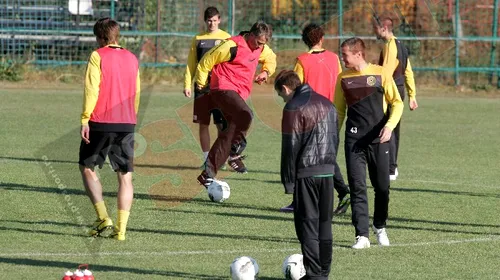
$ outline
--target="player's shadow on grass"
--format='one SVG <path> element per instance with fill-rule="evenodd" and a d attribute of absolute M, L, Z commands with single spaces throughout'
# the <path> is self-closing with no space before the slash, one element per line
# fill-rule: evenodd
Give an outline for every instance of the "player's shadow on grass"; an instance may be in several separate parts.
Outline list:
<path fill-rule="evenodd" d="M 462 230 L 453 229 L 435 228 L 430 228 L 414 226 L 409 226 L 394 224 L 391 223 L 387 228 L 394 229 L 410 230 L 415 231 L 426 231 L 435 232 L 454 233 L 463 234 L 480 235 L 482 236 L 487 235 L 491 235 L 500 236 L 500 233 L 495 233 L 490 231 L 486 232 L 478 232 Z"/>
<path fill-rule="evenodd" d="M 270 184 L 281 184 L 281 181 L 277 180 L 263 180 L 255 178 L 250 178 L 246 177 L 246 178 L 232 176 L 228 178 L 228 180 L 243 181 L 257 181 Z"/>
<path fill-rule="evenodd" d="M 233 213 L 221 212 L 199 211 L 186 210 L 174 209 L 161 209 L 161 211 L 177 213 L 193 214 L 198 215 L 209 215 L 222 216 L 242 218 L 251 219 L 269 220 L 274 221 L 286 221 L 293 222 L 293 214 L 286 217 L 282 216 L 259 215 L 251 214 Z"/>
<path fill-rule="evenodd" d="M 393 221 L 403 222 L 422 223 L 434 224 L 443 225 L 457 226 L 468 227 L 483 227 L 500 228 L 500 225 L 492 224 L 467 223 L 455 222 L 441 221 L 423 220 L 419 219 L 403 218 L 391 217 L 390 220 Z"/>
<path fill-rule="evenodd" d="M 257 215 L 252 214 L 232 213 L 220 212 L 198 211 L 187 210 L 173 209 L 161 209 L 161 211 L 170 212 L 192 214 L 197 214 L 210 215 L 225 216 L 243 218 L 268 220 L 293 222 L 295 220 L 292 213 L 283 214 L 287 217 L 281 216 Z M 336 225 L 347 226 L 352 226 L 350 218 L 346 219 L 342 219 L 341 216 L 334 216 L 332 223 Z M 344 221 L 338 221 L 340 220 L 346 220 Z"/>
<path fill-rule="evenodd" d="M 59 159 L 49 159 L 45 160 L 36 158 L 9 157 L 8 157 L 0 157 L 0 159 L 8 160 L 23 161 L 28 162 L 51 163 L 56 163 L 73 164 L 76 166 L 78 163 L 78 161 L 65 160 Z M 200 170 L 199 166 L 189 166 L 169 165 L 147 164 L 134 164 L 134 167 L 143 168 L 159 169 L 176 170 Z M 279 172 L 266 170 L 255 170 L 251 169 L 253 170 L 249 170 L 249 173 L 255 174 L 259 173 L 270 174 L 279 174 Z M 269 183 L 281 183 L 278 181 L 269 181 Z M 235 177 L 230 179 L 236 179 Z M 251 178 L 246 180 L 252 180 Z M 242 178 L 237 178 L 242 180 Z M 242 174 L 237 174 L 240 175 Z"/>
<path fill-rule="evenodd" d="M 13 157 L 0 157 L 0 159 L 7 160 L 21 161 L 30 162 L 45 162 L 45 161 L 40 158 L 40 159 L 35 158 L 31 158 Z M 47 160 L 46 162 L 54 163 L 59 163 L 78 164 L 78 162 L 77 161 L 63 160 L 55 159 L 51 159 L 53 160 Z"/>
<path fill-rule="evenodd" d="M 235 203 L 228 202 L 220 203 L 213 202 L 208 200 L 209 199 L 198 198 L 194 198 L 187 201 L 185 202 L 188 204 L 197 204 L 205 206 L 215 207 L 222 208 L 229 208 L 246 209 L 262 211 L 279 212 L 279 207 L 277 206 L 276 208 L 272 207 L 260 206 L 250 205 Z"/>
<path fill-rule="evenodd" d="M 103 274 L 105 272 L 117 272 L 122 273 L 135 274 L 139 277 L 143 277 L 145 275 L 156 275 L 168 277 L 176 277 L 186 279 L 207 279 L 224 280 L 228 278 L 227 276 L 221 276 L 181 272 L 157 270 L 135 268 L 126 266 L 117 266 L 93 264 L 91 268 L 96 278 L 99 274 Z M 68 268 L 72 267 L 76 268 L 81 264 L 79 263 L 63 261 L 39 260 L 24 258 L 16 258 L 0 257 L 0 263 L 15 265 L 42 267 L 44 268 L 49 267 L 61 268 L 61 274 Z"/>
<path fill-rule="evenodd" d="M 261 236 L 239 235 L 233 234 L 223 233 L 217 234 L 215 233 L 197 232 L 180 231 L 157 229 L 135 228 L 128 228 L 127 231 L 138 232 L 150 234 L 176 235 L 181 236 L 205 237 L 210 238 L 233 239 L 241 241 L 247 239 L 247 240 L 260 241 L 272 242 L 285 243 L 299 243 L 295 238 L 285 238 L 279 237 Z"/>
<path fill-rule="evenodd" d="M 391 187 L 390 189 L 391 191 L 402 192 L 416 192 L 429 193 L 442 194 L 459 195 L 468 196 L 479 197 L 483 197 L 500 198 L 500 194 L 490 193 L 467 192 L 454 191 L 442 190 L 433 189 L 429 189 L 399 188 L 395 188 Z"/>
<path fill-rule="evenodd" d="M 23 184 L 11 183 L 6 183 L 0 182 L 0 189 L 16 191 L 28 191 L 46 193 L 54 194 L 63 195 L 63 193 L 59 188 L 55 187 L 49 187 L 35 186 Z M 189 202 L 193 198 L 186 198 L 174 196 L 154 195 L 149 194 L 145 193 L 134 193 L 134 199 L 147 200 L 168 201 L 172 201 Z M 64 188 L 64 195 L 87 196 L 87 195 L 82 185 L 82 189 L 76 189 Z M 115 198 L 118 192 L 103 192 L 103 196 L 108 197 Z"/>
<path fill-rule="evenodd" d="M 52 235 L 65 236 L 85 237 L 89 237 L 79 234 L 73 234 L 65 232 L 57 232 L 45 230 L 36 229 L 32 229 L 20 228 L 14 227 L 0 226 L 0 231 L 14 231 L 23 233 L 42 234 Z M 79 226 L 77 225 L 75 224 L 75 226 Z"/>

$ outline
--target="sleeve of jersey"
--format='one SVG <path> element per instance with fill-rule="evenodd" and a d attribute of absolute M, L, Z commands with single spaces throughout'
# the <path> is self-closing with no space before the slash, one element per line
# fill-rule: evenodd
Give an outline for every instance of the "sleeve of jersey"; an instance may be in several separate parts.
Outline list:
<path fill-rule="evenodd" d="M 337 58 L 338 62 L 338 73 L 336 78 L 338 78 L 334 80 L 338 81 L 337 80 L 342 72 L 342 66 L 340 62 L 340 60 L 341 59 Z M 334 98 L 335 96 L 335 91 L 334 93 Z M 336 85 L 335 86 L 336 88 Z"/>
<path fill-rule="evenodd" d="M 298 76 L 302 84 L 303 82 L 304 84 L 304 71 L 303 67 L 298 59 L 297 60 L 294 69 L 294 71 Z"/>
<path fill-rule="evenodd" d="M 216 64 L 218 64 L 229 61 L 231 58 L 231 48 L 237 48 L 236 43 L 232 40 L 227 40 L 214 47 L 205 54 L 198 64 L 196 72 L 195 80 L 198 86 L 205 87 L 209 73 Z"/>
<path fill-rule="evenodd" d="M 301 148 L 303 133 L 298 133 L 300 130 L 300 125 L 298 124 L 300 116 L 298 113 L 293 113 L 285 110 L 283 111 L 282 126 L 282 138 L 281 161 L 281 170 L 280 174 L 282 183 L 285 189 L 285 193 L 290 194 L 294 192 L 296 177 L 296 164 L 298 155 Z"/>
<path fill-rule="evenodd" d="M 269 46 L 265 45 L 264 46 L 263 50 L 259 58 L 259 62 L 262 63 L 262 71 L 267 71 L 270 77 L 275 72 L 277 63 L 276 60 L 276 55 Z"/>
<path fill-rule="evenodd" d="M 385 44 L 384 47 L 384 51 L 383 49 L 384 56 L 383 67 L 387 69 L 387 71 L 390 71 L 391 75 L 393 74 L 396 69 L 398 64 L 397 55 L 397 47 L 394 39 L 393 38 L 390 42 Z"/>
<path fill-rule="evenodd" d="M 140 99 L 141 90 L 140 77 L 140 73 L 138 69 L 136 84 L 136 88 L 135 103 L 135 113 L 137 114 L 139 109 Z"/>
<path fill-rule="evenodd" d="M 385 81 L 383 86 L 385 91 L 385 99 L 387 103 L 391 105 L 391 110 L 389 118 L 386 124 L 392 131 L 396 126 L 400 120 L 403 112 L 404 104 L 402 100 L 397 87 L 394 81 L 391 76 L 385 75 Z"/>
<path fill-rule="evenodd" d="M 81 116 L 81 124 L 84 125 L 88 124 L 92 113 L 96 105 L 99 94 L 99 89 L 101 77 L 101 71 L 100 67 L 101 59 L 98 53 L 95 50 L 91 55 L 88 62 L 86 71 L 85 76 L 85 83 L 83 101 L 83 108 Z"/>
<path fill-rule="evenodd" d="M 347 106 L 343 90 L 341 86 L 341 77 L 339 76 L 337 80 L 336 88 L 335 89 L 335 93 L 334 104 L 336 108 L 338 116 L 338 121 L 337 126 L 338 124 L 338 130 L 340 131 L 344 121 L 347 108 Z"/>
<path fill-rule="evenodd" d="M 186 67 L 185 77 L 184 88 L 187 89 L 191 89 L 192 85 L 192 79 L 196 70 L 197 63 L 196 42 L 196 36 L 192 41 L 191 47 L 189 52 L 188 59 Z"/>
<path fill-rule="evenodd" d="M 339 74 L 342 73 L 343 69 L 342 71 L 342 65 L 339 58 L 338 59 L 338 65 L 339 73 L 338 71 Z"/>
<path fill-rule="evenodd" d="M 407 61 L 407 66 L 405 72 L 405 80 L 406 88 L 408 92 L 408 97 L 409 95 L 410 100 L 415 100 L 416 96 L 416 89 L 413 71 L 410 62 L 409 58 Z"/>

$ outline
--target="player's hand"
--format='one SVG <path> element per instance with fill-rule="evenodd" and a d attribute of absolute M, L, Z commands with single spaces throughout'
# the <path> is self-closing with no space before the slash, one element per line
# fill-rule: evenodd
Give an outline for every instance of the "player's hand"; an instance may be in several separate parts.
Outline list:
<path fill-rule="evenodd" d="M 389 141 L 391 137 L 392 133 L 392 129 L 386 126 L 383 126 L 385 127 L 381 130 L 379 135 L 380 139 L 380 143 L 384 143 Z"/>
<path fill-rule="evenodd" d="M 415 99 L 413 100 L 410 99 L 409 102 L 409 107 L 411 111 L 412 109 L 412 111 L 418 108 L 418 104 L 416 100 Z"/>
<path fill-rule="evenodd" d="M 198 84 L 196 84 L 196 86 L 198 90 L 202 90 L 203 88 L 204 87 Z"/>
<path fill-rule="evenodd" d="M 260 85 L 265 82 L 266 82 L 268 78 L 268 74 L 267 71 L 264 71 L 262 72 L 258 75 L 255 77 L 255 82 L 259 84 Z"/>
<path fill-rule="evenodd" d="M 91 143 L 90 142 L 89 138 L 89 134 L 90 130 L 88 125 L 82 125 L 81 130 L 81 137 L 83 141 L 87 144 Z"/>
<path fill-rule="evenodd" d="M 191 97 L 191 89 L 184 89 L 183 92 L 186 97 Z"/>

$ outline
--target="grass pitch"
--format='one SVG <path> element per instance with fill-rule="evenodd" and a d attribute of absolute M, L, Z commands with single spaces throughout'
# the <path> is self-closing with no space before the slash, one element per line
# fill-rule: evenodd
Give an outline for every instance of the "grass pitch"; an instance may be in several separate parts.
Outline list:
<path fill-rule="evenodd" d="M 97 280 L 108 279 L 229 279 L 229 265 L 234 258 L 245 255 L 255 258 L 261 267 L 260 279 L 282 279 L 281 264 L 286 256 L 301 251 L 294 232 L 292 215 L 278 212 L 279 208 L 289 203 L 292 197 L 284 195 L 279 176 L 280 144 L 279 128 L 282 104 L 270 87 L 256 88 L 251 101 L 256 116 L 249 133 L 246 164 L 251 172 L 241 175 L 226 171 L 219 175 L 231 185 L 231 198 L 222 204 L 210 202 L 203 188 L 195 182 L 201 163 L 201 153 L 197 141 L 197 127 L 191 123 L 192 101 L 183 97 L 180 89 L 144 88 L 140 121 L 137 130 L 136 171 L 134 175 L 135 198 L 125 242 L 85 237 L 88 227 L 95 218 L 94 210 L 84 191 L 78 170 L 79 124 L 82 97 L 80 89 L 59 89 L 53 88 L 0 90 L 0 196 L 0 278 L 9 279 L 33 278 L 42 279 L 61 279 L 65 270 L 74 270 L 80 263 L 88 263 Z M 436 92 L 420 90 L 418 111 L 411 112 L 406 108 L 403 116 L 399 179 L 391 184 L 390 216 L 387 228 L 392 247 L 382 248 L 375 246 L 358 252 L 348 248 L 354 243 L 354 230 L 350 222 L 350 212 L 333 220 L 334 256 L 331 279 L 498 279 L 498 265 L 500 257 L 500 201 L 498 177 L 500 163 L 499 156 L 500 123 L 497 118 L 500 99 L 469 97 L 432 97 Z M 111 217 L 116 220 L 116 176 L 106 165 L 99 173 L 105 190 L 105 198 Z M 338 158 L 345 176 L 343 149 Z M 369 189 L 370 203 L 373 199 L 373 191 Z"/>

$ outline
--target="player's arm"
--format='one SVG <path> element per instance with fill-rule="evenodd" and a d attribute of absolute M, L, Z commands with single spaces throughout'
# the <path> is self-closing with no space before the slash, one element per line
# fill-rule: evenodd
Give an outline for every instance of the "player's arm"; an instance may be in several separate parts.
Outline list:
<path fill-rule="evenodd" d="M 285 189 L 285 193 L 289 194 L 293 193 L 296 179 L 296 164 L 298 155 L 301 148 L 300 145 L 302 143 L 301 138 L 304 134 L 300 132 L 300 114 L 295 110 L 289 110 L 285 104 L 285 109 L 283 110 L 282 127 L 282 139 L 281 162 L 281 181 Z"/>
<path fill-rule="evenodd" d="M 81 125 L 88 125 L 91 115 L 97 103 L 98 98 L 99 94 L 99 88 L 101 80 L 101 71 L 100 67 L 101 59 L 98 53 L 95 50 L 91 55 L 88 62 L 87 67 L 85 74 L 85 81 L 83 101 L 83 108 L 81 116 Z"/>
<path fill-rule="evenodd" d="M 184 85 L 184 89 L 187 90 L 187 89 L 191 90 L 192 84 L 192 80 L 194 76 L 196 69 L 197 63 L 196 42 L 196 37 L 194 37 L 192 41 L 190 50 L 188 55 L 188 59 L 186 67 Z"/>
<path fill-rule="evenodd" d="M 416 89 L 413 71 L 410 62 L 409 58 L 407 61 L 407 66 L 404 74 L 405 78 L 406 90 L 407 88 L 408 95 L 410 99 L 415 99 L 416 97 Z"/>
<path fill-rule="evenodd" d="M 347 107 L 343 90 L 341 84 L 342 77 L 339 74 L 336 85 L 335 89 L 335 93 L 334 104 L 336 108 L 338 116 L 338 122 L 337 124 L 339 132 L 343 124 L 345 118 Z"/>
<path fill-rule="evenodd" d="M 390 42 L 389 42 L 384 45 L 383 54 L 384 54 L 383 59 L 383 64 L 382 66 L 388 70 L 391 74 L 392 75 L 396 69 L 399 63 L 397 59 L 397 48 L 395 40 L 395 38 L 392 38 Z"/>
<path fill-rule="evenodd" d="M 98 98 L 99 94 L 99 89 L 101 78 L 101 71 L 100 67 L 101 59 L 98 53 L 95 50 L 91 55 L 88 62 L 87 67 L 85 74 L 85 80 L 83 101 L 83 105 L 81 117 L 81 138 L 86 144 L 90 143 L 90 129 L 88 124 L 92 113 L 97 103 Z"/>
<path fill-rule="evenodd" d="M 383 85 L 386 104 L 386 110 L 387 108 L 387 104 L 391 104 L 391 108 L 389 118 L 385 126 L 380 133 L 380 142 L 382 143 L 386 142 L 390 140 L 391 134 L 394 129 L 399 122 L 401 118 L 403 111 L 404 105 L 400 95 L 397 87 L 392 77 L 385 73 L 382 77 L 383 81 Z"/>
<path fill-rule="evenodd" d="M 409 98 L 409 104 L 410 110 L 414 110 L 418 108 L 418 104 L 416 98 L 416 89 L 413 71 L 410 62 L 409 58 L 407 61 L 407 66 L 404 74 L 405 78 L 405 83 Z"/>
<path fill-rule="evenodd" d="M 139 109 L 140 99 L 141 89 L 140 78 L 140 74 L 139 69 L 138 69 L 136 81 L 136 87 L 135 104 L 135 113 L 137 114 Z"/>
<path fill-rule="evenodd" d="M 342 71 L 342 65 L 340 61 L 340 59 L 337 55 L 338 65 L 339 73 L 338 71 L 339 74 L 342 73 L 343 69 Z"/>
<path fill-rule="evenodd" d="M 196 71 L 195 80 L 199 88 L 205 87 L 209 73 L 215 65 L 232 60 L 236 55 L 237 51 L 237 47 L 236 43 L 232 40 L 224 40 L 220 45 L 215 46 L 204 55 L 199 62 Z"/>
<path fill-rule="evenodd" d="M 338 80 L 340 75 L 342 72 L 342 66 L 340 60 L 341 59 L 337 56 L 338 69 L 338 73 L 336 78 L 335 81 L 337 81 Z M 335 92 L 334 91 L 333 96 L 335 96 Z M 336 83 L 334 86 L 335 89 L 336 85 Z"/>
<path fill-rule="evenodd" d="M 298 76 L 302 84 L 303 82 L 304 84 L 304 70 L 302 65 L 301 64 L 299 59 L 297 59 L 296 62 L 294 69 L 294 71 Z"/>
<path fill-rule="evenodd" d="M 262 71 L 263 71 L 267 72 L 269 78 L 275 72 L 277 63 L 276 60 L 276 55 L 268 45 L 264 45 L 263 50 L 260 55 L 259 59 L 259 63 L 263 64 L 262 65 Z"/>

